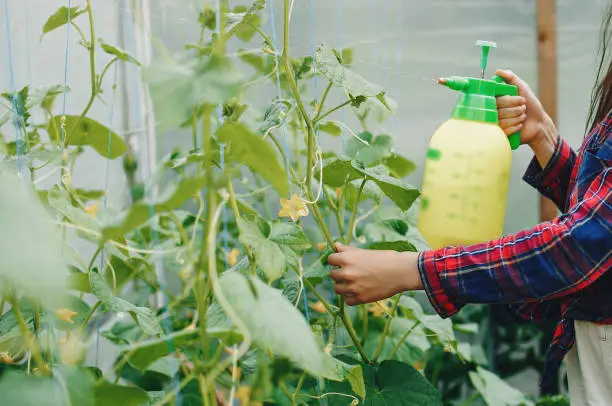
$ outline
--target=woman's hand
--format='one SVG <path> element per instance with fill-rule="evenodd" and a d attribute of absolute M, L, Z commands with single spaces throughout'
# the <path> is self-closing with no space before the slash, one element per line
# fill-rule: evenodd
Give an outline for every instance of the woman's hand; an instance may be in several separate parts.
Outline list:
<path fill-rule="evenodd" d="M 330 265 L 338 267 L 330 272 L 330 277 L 335 281 L 335 289 L 338 294 L 345 296 L 347 305 L 354 305 L 373 302 L 385 299 L 406 290 L 422 289 L 419 273 L 417 267 L 417 253 L 406 252 L 367 250 L 336 244 L 338 252 L 329 256 L 328 261 Z"/>
<path fill-rule="evenodd" d="M 530 144 L 537 142 L 544 132 L 555 127 L 553 121 L 544 110 L 542 105 L 529 85 L 511 71 L 507 70 L 499 70 L 495 73 L 503 78 L 507 83 L 518 87 L 519 96 L 502 96 L 497 98 L 497 103 L 500 122 L 500 126 L 508 136 L 521 130 L 521 144 Z"/>
<path fill-rule="evenodd" d="M 534 152 L 541 166 L 545 167 L 553 153 L 557 138 L 557 130 L 551 118 L 544 110 L 542 105 L 529 85 L 510 70 L 499 70 L 495 73 L 503 78 L 507 83 L 517 86 L 520 96 L 502 96 L 497 98 L 497 104 L 500 122 L 500 126 L 508 136 L 521 130 L 521 143 L 529 145 Z"/>

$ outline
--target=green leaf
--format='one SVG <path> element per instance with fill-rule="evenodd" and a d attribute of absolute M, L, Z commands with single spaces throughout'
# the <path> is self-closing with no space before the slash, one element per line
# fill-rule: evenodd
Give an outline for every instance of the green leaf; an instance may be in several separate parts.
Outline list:
<path fill-rule="evenodd" d="M 253 27 L 259 27 L 262 23 L 261 18 L 258 14 L 265 6 L 265 0 L 256 0 L 250 7 L 242 6 L 238 6 L 234 8 L 233 12 L 225 14 L 226 22 L 226 29 L 228 37 L 234 35 L 244 42 L 249 42 L 257 30 Z"/>
<path fill-rule="evenodd" d="M 367 181 L 359 197 L 359 202 L 361 203 L 368 200 L 372 200 L 375 204 L 380 204 L 384 196 L 383 192 L 374 181 Z M 347 207 L 354 207 L 356 197 L 361 186 L 362 180 L 355 180 L 348 183 L 344 189 L 345 199 Z"/>
<path fill-rule="evenodd" d="M 430 406 L 438 406 L 443 404 L 439 393 L 418 371 L 411 366 L 397 361 L 384 361 L 378 366 L 362 365 L 364 371 L 366 395 L 363 404 L 368 406 L 381 405 Z M 332 392 L 358 395 L 351 388 L 349 382 L 331 382 L 326 385 L 326 392 Z M 346 397 L 340 396 L 328 396 L 327 401 L 330 406 L 344 405 L 348 404 Z"/>
<path fill-rule="evenodd" d="M 84 229 L 91 230 L 95 232 L 99 231 L 100 226 L 97 220 L 82 209 L 73 206 L 72 198 L 65 189 L 61 189 L 55 184 L 47 193 L 47 200 L 50 206 L 65 217 L 71 223 Z M 88 233 L 80 232 L 79 230 L 79 235 L 87 239 L 91 239 L 91 237 Z"/>
<path fill-rule="evenodd" d="M 174 357 L 168 356 L 159 359 L 152 364 L 148 367 L 147 371 L 155 372 L 166 376 L 171 377 L 175 376 L 180 368 L 182 361 Z"/>
<path fill-rule="evenodd" d="M 123 238 L 126 234 L 141 226 L 149 220 L 154 215 L 168 212 L 179 209 L 185 202 L 191 198 L 201 189 L 206 185 L 206 180 L 204 176 L 199 178 L 188 178 L 181 181 L 166 193 L 167 198 L 156 203 L 151 203 L 139 201 L 132 206 L 129 211 L 123 214 L 123 219 L 114 225 L 106 226 L 102 231 L 103 240 L 119 239 Z"/>
<path fill-rule="evenodd" d="M 374 138 L 370 132 L 363 132 L 358 137 L 368 143 L 366 144 L 352 137 L 347 143 L 346 154 L 350 157 L 363 163 L 367 166 L 371 166 L 382 162 L 385 158 L 390 157 L 393 145 L 393 138 L 387 135 L 379 135 Z"/>
<path fill-rule="evenodd" d="M 15 112 L 17 117 L 19 121 L 19 126 L 24 129 L 30 126 L 29 121 L 31 115 L 29 109 L 29 86 L 25 86 L 19 91 L 16 94 L 12 92 L 10 93 L 3 93 L 2 95 L 9 103 L 11 107 L 11 110 Z M 21 150 L 20 153 L 24 153 Z"/>
<path fill-rule="evenodd" d="M 89 278 L 88 274 L 79 271 L 79 272 L 72 273 L 68 275 L 66 285 L 69 289 L 85 293 L 91 293 L 91 287 L 89 282 Z"/>
<path fill-rule="evenodd" d="M 84 368 L 76 368 L 63 367 L 55 369 L 55 377 L 43 377 L 31 375 L 15 371 L 6 372 L 0 380 L 0 389 L 3 404 L 14 406 L 63 406 L 68 405 L 99 406 L 93 402 L 94 382 L 94 376 Z"/>
<path fill-rule="evenodd" d="M 394 317 L 391 321 L 390 329 L 381 352 L 380 359 L 387 360 L 397 360 L 411 365 L 423 359 L 424 354 L 432 347 L 421 325 L 417 322 L 399 317 Z M 374 322 L 369 325 L 368 330 L 368 334 L 364 349 L 368 353 L 373 354 L 377 349 L 383 329 L 384 324 Z"/>
<path fill-rule="evenodd" d="M 53 85 L 49 86 L 45 86 L 35 87 L 30 88 L 30 91 L 28 101 L 26 105 L 29 109 L 39 105 L 46 110 L 51 110 L 53 106 L 55 100 L 57 96 L 64 93 L 64 91 L 69 91 L 70 89 L 61 85 Z"/>
<path fill-rule="evenodd" d="M 292 104 L 288 101 L 283 99 L 279 101 L 278 97 L 275 97 L 272 103 L 266 109 L 263 116 L 262 123 L 259 128 L 258 131 L 262 133 L 262 134 L 266 134 L 270 129 L 279 127 L 291 117 L 287 114 Z"/>
<path fill-rule="evenodd" d="M 294 251 L 300 253 L 311 248 L 312 245 L 300 227 L 296 223 L 290 222 L 272 222 L 269 238 L 276 243 L 290 247 Z"/>
<path fill-rule="evenodd" d="M 381 123 L 393 115 L 397 110 L 397 104 L 395 100 L 386 95 L 381 94 L 376 97 L 370 97 L 365 99 L 360 103 L 353 103 L 352 106 L 356 115 L 363 117 L 374 117 L 378 123 Z M 347 91 L 347 97 L 352 97 Z"/>
<path fill-rule="evenodd" d="M 338 125 L 331 121 L 329 121 L 318 125 L 318 129 L 331 135 L 336 137 L 341 135 L 342 134 L 342 130 Z"/>
<path fill-rule="evenodd" d="M 363 234 L 364 234 L 368 242 L 372 243 L 406 241 L 406 234 L 409 228 L 407 222 L 401 219 L 388 219 L 369 223 L 364 228 Z"/>
<path fill-rule="evenodd" d="M 315 55 L 315 61 L 317 65 L 317 71 L 323 75 L 336 86 L 343 88 L 354 97 L 360 96 L 371 97 L 375 97 L 379 95 L 384 95 L 383 89 L 369 82 L 351 70 L 343 66 L 339 61 L 333 51 L 329 49 L 326 45 L 322 44 L 317 49 Z"/>
<path fill-rule="evenodd" d="M 326 184 L 333 187 L 341 187 L 347 182 L 366 177 L 375 182 L 380 189 L 402 210 L 405 211 L 409 209 L 419 195 L 419 190 L 411 186 L 398 179 L 388 176 L 385 169 L 380 166 L 370 168 L 366 168 L 358 162 L 349 160 L 345 158 L 336 158 L 327 163 L 323 169 L 323 179 Z"/>
<path fill-rule="evenodd" d="M 248 330 L 254 342 L 261 347 L 268 348 L 278 356 L 287 358 L 300 368 L 315 376 L 325 375 L 329 365 L 325 360 L 326 356 L 317 341 L 303 315 L 283 297 L 280 291 L 266 285 L 258 279 L 250 279 L 238 273 L 224 273 L 220 279 L 221 287 L 233 310 L 240 318 Z M 256 292 L 257 296 L 253 293 L 252 285 Z"/>
<path fill-rule="evenodd" d="M 159 320 L 155 314 L 151 309 L 143 307 L 138 307 L 131 303 L 114 295 L 111 289 L 107 284 L 103 276 L 97 272 L 90 272 L 90 279 L 93 294 L 103 303 L 105 310 L 115 312 L 126 312 L 130 314 L 142 329 L 145 334 L 152 336 L 162 334 L 162 331 Z"/>
<path fill-rule="evenodd" d="M 416 166 L 413 162 L 402 156 L 394 153 L 389 156 L 384 158 L 382 162 L 389 170 L 391 175 L 396 178 L 403 178 L 407 176 L 413 172 L 416 168 Z"/>
<path fill-rule="evenodd" d="M 372 179 L 382 190 L 401 210 L 406 211 L 411 207 L 415 200 L 419 197 L 420 193 L 417 189 L 398 179 L 388 176 L 385 172 L 384 168 L 378 166 L 371 168 L 364 168 L 362 172 L 370 179 Z"/>
<path fill-rule="evenodd" d="M 80 146 L 91 146 L 100 156 L 113 160 L 123 155 L 127 150 L 127 146 L 121 137 L 107 127 L 92 119 L 85 117 L 81 118 L 78 116 L 65 116 L 65 125 L 66 141 L 65 145 Z M 62 116 L 57 115 L 51 118 L 47 131 L 52 134 L 55 128 L 61 128 Z M 74 127 L 78 124 L 78 128 Z"/>
<path fill-rule="evenodd" d="M 222 58 L 214 55 L 203 61 L 188 54 L 180 60 L 164 59 L 155 62 L 150 66 L 143 69 L 144 80 L 148 83 L 152 98 L 156 117 L 160 123 L 160 131 L 164 132 L 174 127 L 179 126 L 192 116 L 195 109 L 206 104 L 213 105 L 222 104 L 239 95 L 242 84 L 243 74 L 235 68 L 228 59 Z"/>
<path fill-rule="evenodd" d="M 252 219 L 247 219 L 243 216 L 237 219 L 238 227 L 240 231 L 240 241 L 253 249 L 253 253 L 257 264 L 261 269 L 269 280 L 273 281 L 281 277 L 286 270 L 286 265 L 285 254 L 277 243 L 268 238 L 270 232 L 269 230 L 270 226 L 265 222 L 268 230 L 262 229 L 261 225 Z"/>
<path fill-rule="evenodd" d="M 133 63 L 141 67 L 141 63 L 133 57 L 124 51 L 114 46 L 105 43 L 101 43 L 101 47 L 106 53 L 114 56 L 123 61 Z"/>
<path fill-rule="evenodd" d="M 29 296 L 42 302 L 44 306 L 61 307 L 66 292 L 65 281 L 68 274 L 66 259 L 62 256 L 63 248 L 61 233 L 51 222 L 40 202 L 27 183 L 20 180 L 16 175 L 0 170 L 0 193 L 2 197 L 0 201 L 0 255 L 0 286 L 10 285 L 25 293 Z"/>
<path fill-rule="evenodd" d="M 123 386 L 106 382 L 95 385 L 95 406 L 143 406 L 148 404 L 149 398 L 145 391 L 135 386 Z"/>
<path fill-rule="evenodd" d="M 52 15 L 47 20 L 43 27 L 43 35 L 60 27 L 75 19 L 82 14 L 86 13 L 88 9 L 82 9 L 78 6 L 72 7 L 69 10 L 66 6 L 62 6 Z"/>
<path fill-rule="evenodd" d="M 122 350 L 123 355 L 127 358 L 129 363 L 138 370 L 143 371 L 149 369 L 152 364 L 161 358 L 174 353 L 176 348 L 193 345 L 199 337 L 199 330 L 187 331 L 182 331 L 176 332 L 159 339 L 155 339 L 139 342 Z M 208 328 L 207 333 L 212 337 L 217 338 L 223 341 L 225 345 L 230 346 L 239 343 L 242 337 L 239 333 L 228 328 Z"/>
<path fill-rule="evenodd" d="M 400 298 L 399 307 L 409 315 L 411 319 L 420 321 L 423 326 L 435 334 L 435 340 L 445 346 L 450 346 L 450 349 L 456 349 L 456 339 L 454 334 L 452 321 L 449 319 L 442 319 L 437 315 L 429 315 L 425 314 L 419 302 L 412 297 L 404 295 Z"/>
<path fill-rule="evenodd" d="M 533 402 L 528 399 L 523 393 L 509 385 L 493 373 L 481 367 L 477 367 L 477 371 L 470 371 L 469 375 L 471 382 L 484 399 L 487 405 L 492 406 L 523 406 L 533 405 Z"/>
<path fill-rule="evenodd" d="M 261 55 L 241 49 L 238 52 L 240 60 L 249 65 L 253 68 L 259 73 L 263 75 L 267 75 L 271 73 L 275 65 L 273 57 L 271 55 L 265 54 Z"/>
<path fill-rule="evenodd" d="M 289 196 L 289 186 L 287 172 L 279 162 L 277 154 L 271 145 L 260 136 L 250 130 L 245 126 L 241 124 L 235 124 L 225 123 L 217 132 L 218 141 L 228 144 L 228 159 L 234 162 L 246 165 L 259 174 L 274 187 L 281 196 Z"/>
<path fill-rule="evenodd" d="M 325 359 L 329 365 L 328 367 L 329 371 L 325 377 L 327 379 L 339 382 L 348 382 L 353 392 L 363 400 L 366 396 L 366 391 L 363 373 L 362 365 L 351 365 L 333 357 L 330 356 Z"/>

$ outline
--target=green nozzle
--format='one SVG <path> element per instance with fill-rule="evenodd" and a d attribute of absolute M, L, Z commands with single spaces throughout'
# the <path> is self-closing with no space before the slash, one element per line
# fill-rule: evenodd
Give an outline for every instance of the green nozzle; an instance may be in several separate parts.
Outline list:
<path fill-rule="evenodd" d="M 482 58 L 481 62 L 482 74 L 481 78 L 476 78 L 455 76 L 437 79 L 437 83 L 445 86 L 460 93 L 458 100 L 452 113 L 452 117 L 457 119 L 481 122 L 495 124 L 499 124 L 499 119 L 496 101 L 496 97 L 505 96 L 516 96 L 519 94 L 516 86 L 506 83 L 502 77 L 496 76 L 490 79 L 483 79 L 487 65 L 490 48 L 496 48 L 496 43 L 487 41 L 477 41 L 476 45 L 482 47 Z M 520 144 L 520 131 L 508 137 L 509 142 L 513 150 L 517 149 Z"/>
<path fill-rule="evenodd" d="M 497 46 L 495 42 L 485 41 L 480 40 L 476 42 L 476 46 L 480 46 L 482 48 L 481 69 L 481 78 L 484 78 L 485 73 L 488 62 L 488 59 L 490 48 L 496 48 Z"/>

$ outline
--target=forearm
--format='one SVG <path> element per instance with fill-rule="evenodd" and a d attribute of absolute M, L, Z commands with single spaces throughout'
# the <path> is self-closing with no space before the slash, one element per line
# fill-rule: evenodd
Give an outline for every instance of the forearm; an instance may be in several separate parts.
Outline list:
<path fill-rule="evenodd" d="M 610 233 L 609 220 L 612 216 L 612 168 L 608 168 L 595 178 L 585 194 L 586 198 L 566 214 L 551 222 L 541 224 L 531 229 L 475 246 L 463 247 L 452 247 L 420 253 L 418 260 L 418 268 L 422 284 L 436 310 L 443 316 L 449 316 L 456 312 L 466 303 L 498 303 L 503 304 L 547 300 L 570 295 L 590 285 L 612 267 L 612 237 Z"/>
<path fill-rule="evenodd" d="M 545 168 L 548 164 L 554 153 L 557 142 L 558 136 L 557 130 L 552 120 L 548 116 L 546 122 L 546 123 L 542 125 L 539 135 L 529 145 L 533 152 L 538 162 L 542 168 Z"/>

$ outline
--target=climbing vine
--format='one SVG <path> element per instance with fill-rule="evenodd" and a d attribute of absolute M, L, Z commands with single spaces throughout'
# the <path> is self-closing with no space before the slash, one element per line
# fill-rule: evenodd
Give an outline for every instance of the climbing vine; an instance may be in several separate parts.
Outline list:
<path fill-rule="evenodd" d="M 486 370 L 477 346 L 457 341 L 457 335 L 472 336 L 478 326 L 443 320 L 423 309 L 423 298 L 407 294 L 353 309 L 333 294 L 326 259 L 337 241 L 377 250 L 415 251 L 424 246 L 414 228 L 414 204 L 420 192 L 402 180 L 416 168 L 412 162 L 395 151 L 391 135 L 368 132 L 368 127 L 393 115 L 397 106 L 385 90 L 352 71 L 353 50 L 319 45 L 313 55 L 293 56 L 290 41 L 290 2 L 285 0 L 282 8 L 283 33 L 269 35 L 263 23 L 272 5 L 259 0 L 246 7 L 206 7 L 199 12 L 200 36 L 179 55 L 163 53 L 147 67 L 127 52 L 96 37 L 93 7 L 60 7 L 42 27 L 45 39 L 69 24 L 88 52 L 92 94 L 83 109 L 73 114 L 54 114 L 56 97 L 69 90 L 62 85 L 6 92 L 0 108 L 3 198 L 0 205 L 2 315 L 0 319 L 0 392 L 7 404 L 92 405 L 162 405 L 263 404 L 442 404 L 441 386 L 428 363 L 440 352 L 470 367 L 465 371 L 478 395 L 490 402 L 492 387 L 517 404 L 530 401 Z M 176 148 L 157 162 L 150 180 L 138 175 L 139 160 L 121 135 L 89 116 L 90 109 L 100 98 L 109 71 L 117 64 L 137 65 L 152 100 L 160 138 L 171 130 L 191 135 L 191 148 Z M 72 183 L 76 163 L 88 149 L 106 161 L 122 159 L 129 190 L 122 208 L 104 206 L 108 191 L 77 188 Z M 112 343 L 115 360 L 110 370 L 103 370 L 86 355 L 98 354 L 97 340 Z M 277 91 L 267 105 L 249 104 L 249 96 L 264 87 Z M 355 115 L 362 128 L 355 128 L 338 119 L 341 109 Z M 29 181 L 15 177 L 17 161 L 28 164 Z M 61 180 L 50 188 L 41 188 L 39 181 L 59 172 Z M 90 257 L 75 249 L 75 242 L 87 242 L 96 248 Z M 321 98 L 311 90 L 314 78 L 326 82 Z M 342 152 L 322 147 L 343 138 L 346 144 Z M 10 124 L 15 124 L 16 141 L 10 141 Z"/>

